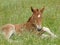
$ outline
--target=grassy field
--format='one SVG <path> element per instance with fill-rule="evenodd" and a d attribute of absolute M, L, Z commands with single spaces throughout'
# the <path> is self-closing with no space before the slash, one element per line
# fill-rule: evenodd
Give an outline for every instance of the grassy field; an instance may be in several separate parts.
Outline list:
<path fill-rule="evenodd" d="M 38 36 L 31 33 L 25 32 L 27 33 L 22 34 L 22 36 L 13 35 L 11 38 L 11 39 L 19 41 L 17 42 L 16 42 L 12 41 L 14 42 L 9 42 L 6 40 L 4 38 L 2 34 L 0 34 L 0 45 L 60 45 L 60 0 L 0 0 L 0 27 L 5 24 L 11 23 L 14 24 L 18 24 L 25 23 L 32 14 L 31 10 L 30 9 L 31 6 L 37 8 L 43 8 L 41 7 L 45 6 L 45 10 L 43 14 L 43 26 L 49 27 L 51 30 L 53 32 L 59 37 L 55 39 L 49 38 L 42 39 Z"/>

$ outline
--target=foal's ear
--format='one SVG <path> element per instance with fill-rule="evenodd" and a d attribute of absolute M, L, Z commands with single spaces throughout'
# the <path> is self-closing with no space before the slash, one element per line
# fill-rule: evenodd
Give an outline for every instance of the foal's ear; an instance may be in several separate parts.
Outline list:
<path fill-rule="evenodd" d="M 32 6 L 31 8 L 31 11 L 34 12 L 35 12 L 35 10 Z"/>
<path fill-rule="evenodd" d="M 41 10 L 40 8 L 40 11 L 42 14 L 45 8 L 44 6 Z"/>
<path fill-rule="evenodd" d="M 33 6 L 32 8 L 31 6 L 31 11 L 34 12 Z"/>

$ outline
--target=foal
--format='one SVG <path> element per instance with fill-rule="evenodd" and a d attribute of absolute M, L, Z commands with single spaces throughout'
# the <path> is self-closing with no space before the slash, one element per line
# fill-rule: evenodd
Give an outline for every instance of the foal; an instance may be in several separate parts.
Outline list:
<path fill-rule="evenodd" d="M 18 24 L 12 25 L 14 24 L 8 24 L 3 26 L 2 29 L 4 33 L 4 37 L 5 35 L 6 39 L 9 39 L 12 35 L 14 33 L 19 33 L 17 34 L 22 33 L 24 32 L 22 31 L 26 31 L 25 30 L 34 32 L 36 34 L 43 35 L 44 32 L 46 32 L 50 34 L 52 38 L 53 37 L 55 37 L 57 36 L 53 34 L 50 30 L 50 29 L 46 27 L 42 27 L 42 15 L 44 10 L 44 6 L 42 9 L 38 9 L 34 8 L 31 7 L 31 10 L 33 14 L 32 15 L 25 24 Z"/>

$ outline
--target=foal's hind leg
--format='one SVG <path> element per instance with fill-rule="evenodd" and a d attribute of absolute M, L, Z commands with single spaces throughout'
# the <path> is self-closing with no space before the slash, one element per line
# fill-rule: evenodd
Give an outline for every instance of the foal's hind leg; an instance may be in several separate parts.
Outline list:
<path fill-rule="evenodd" d="M 52 38 L 57 37 L 54 33 L 51 32 L 49 28 L 45 27 L 43 27 L 43 30 L 51 35 L 51 37 L 54 37 Z"/>
<path fill-rule="evenodd" d="M 14 30 L 12 30 L 8 32 L 3 32 L 5 37 L 5 38 L 9 40 L 9 39 L 12 35 L 14 32 Z"/>
<path fill-rule="evenodd" d="M 6 25 L 2 28 L 3 32 L 3 33 L 6 39 L 9 39 L 11 36 L 15 31 L 15 26 L 11 24 L 7 24 L 9 25 Z"/>

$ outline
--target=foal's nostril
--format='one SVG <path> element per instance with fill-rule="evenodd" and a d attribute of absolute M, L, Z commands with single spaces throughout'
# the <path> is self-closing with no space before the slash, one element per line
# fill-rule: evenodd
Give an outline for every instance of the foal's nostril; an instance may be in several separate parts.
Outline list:
<path fill-rule="evenodd" d="M 41 25 L 35 25 L 37 26 L 37 30 L 39 31 L 43 30 L 42 29 Z"/>
<path fill-rule="evenodd" d="M 39 31 L 40 31 L 43 29 L 41 28 L 36 29 Z"/>

